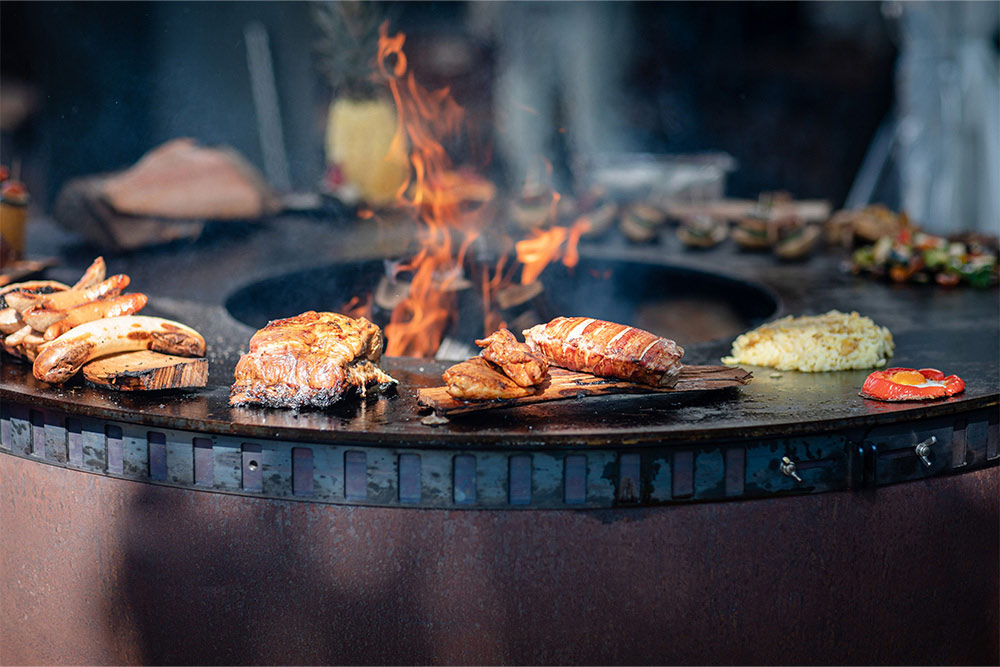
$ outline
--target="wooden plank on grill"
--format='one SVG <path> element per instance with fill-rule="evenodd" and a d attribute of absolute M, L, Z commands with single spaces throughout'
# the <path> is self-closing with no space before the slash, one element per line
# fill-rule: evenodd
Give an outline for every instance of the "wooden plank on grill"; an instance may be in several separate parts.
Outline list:
<path fill-rule="evenodd" d="M 170 355 L 144 350 L 116 354 L 96 359 L 84 365 L 82 369 L 85 380 L 91 384 L 106 388 L 127 391 L 141 391 L 201 387 L 206 386 L 208 375 L 208 360 L 204 358 L 191 358 Z"/>
<path fill-rule="evenodd" d="M 712 390 L 745 385 L 751 380 L 753 374 L 740 367 L 720 366 L 683 366 L 677 384 L 671 388 L 654 387 L 618 380 L 598 377 L 591 374 L 556 368 L 549 368 L 549 380 L 538 388 L 535 394 L 519 398 L 482 401 L 465 401 L 454 398 L 447 393 L 446 386 L 418 389 L 418 406 L 433 409 L 439 416 L 446 416 L 553 401 L 616 394 L 642 394 L 675 393 Z"/>

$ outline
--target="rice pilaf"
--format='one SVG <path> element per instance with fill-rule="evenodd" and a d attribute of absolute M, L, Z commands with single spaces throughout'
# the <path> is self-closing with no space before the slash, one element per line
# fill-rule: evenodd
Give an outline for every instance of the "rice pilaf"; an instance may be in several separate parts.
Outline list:
<path fill-rule="evenodd" d="M 879 326 L 870 318 L 855 312 L 846 314 L 834 309 L 822 315 L 812 316 L 788 316 L 763 325 L 737 337 L 733 344 L 731 355 L 722 359 L 725 364 L 743 364 L 809 372 L 867 369 L 884 366 L 894 350 L 893 338 L 888 328 Z"/>

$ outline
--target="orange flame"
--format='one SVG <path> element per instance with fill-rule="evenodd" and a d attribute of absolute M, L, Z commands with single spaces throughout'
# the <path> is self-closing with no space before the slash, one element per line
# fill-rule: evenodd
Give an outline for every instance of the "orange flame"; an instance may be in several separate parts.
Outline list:
<path fill-rule="evenodd" d="M 347 316 L 354 318 L 358 318 L 363 317 L 370 320 L 372 317 L 373 295 L 370 293 L 363 299 L 357 296 L 352 297 L 350 301 L 343 305 L 339 312 Z"/>
<path fill-rule="evenodd" d="M 421 239 L 422 249 L 412 260 L 401 265 L 400 270 L 414 271 L 409 294 L 394 310 L 386 327 L 387 354 L 395 356 L 430 356 L 437 350 L 455 310 L 456 297 L 452 287 L 461 270 L 465 251 L 475 236 L 470 233 L 456 249 L 450 228 L 460 226 L 463 218 L 460 206 L 464 181 L 453 169 L 451 161 L 439 139 L 458 130 L 465 113 L 451 97 L 447 88 L 430 93 L 421 87 L 407 70 L 407 60 L 402 50 L 405 34 L 388 35 L 387 22 L 380 26 L 378 59 L 379 69 L 389 88 L 397 108 L 398 120 L 393 146 L 404 146 L 409 138 L 411 174 L 397 191 L 397 203 L 413 210 L 428 229 Z"/>
<path fill-rule="evenodd" d="M 456 290 L 469 284 L 462 275 L 467 251 L 488 221 L 487 207 L 469 209 L 468 203 L 486 203 L 495 197 L 494 185 L 481 176 L 454 167 L 441 141 L 461 129 L 465 112 L 451 96 L 448 87 L 430 93 L 416 82 L 403 51 L 405 34 L 389 35 L 387 22 L 379 30 L 378 73 L 390 91 L 397 110 L 397 125 L 390 151 L 408 151 L 410 172 L 396 193 L 397 204 L 410 210 L 424 226 L 420 239 L 421 249 L 410 259 L 397 265 L 397 272 L 412 273 L 409 295 L 395 307 L 385 328 L 388 356 L 431 356 L 437 351 L 448 327 L 456 315 L 457 300 Z M 533 283 L 550 262 L 560 260 L 570 268 L 579 261 L 577 246 L 581 235 L 591 226 L 584 217 L 569 227 L 552 227 L 545 231 L 534 230 L 533 237 L 515 244 L 517 258 L 522 264 L 521 284 Z M 506 259 L 501 257 L 492 274 L 483 266 L 480 287 L 483 300 L 485 334 L 505 325 L 502 315 L 491 307 L 492 296 L 511 282 L 516 267 L 506 267 Z M 550 219 L 554 219 L 560 194 L 553 193 Z M 363 306 L 352 302 L 352 309 Z"/>
<path fill-rule="evenodd" d="M 576 266 L 579 260 L 578 245 L 581 235 L 590 229 L 590 221 L 581 216 L 570 228 L 555 226 L 545 231 L 533 230 L 533 238 L 520 241 L 514 245 L 518 260 L 523 264 L 521 284 L 529 284 L 537 280 L 541 273 L 548 264 L 561 258 L 564 265 L 570 268 Z"/>
<path fill-rule="evenodd" d="M 575 267 L 579 261 L 579 254 L 578 247 L 580 239 L 583 235 L 592 229 L 592 224 L 587 216 L 582 216 L 575 221 L 571 227 L 568 236 L 568 240 L 565 253 L 562 260 L 563 264 L 569 268 Z"/>
<path fill-rule="evenodd" d="M 557 226 L 545 231 L 533 230 L 533 238 L 520 241 L 515 244 L 516 255 L 523 266 L 521 277 L 521 284 L 527 284 L 535 282 L 545 267 L 552 261 L 558 258 L 560 247 L 567 238 L 567 228 Z"/>

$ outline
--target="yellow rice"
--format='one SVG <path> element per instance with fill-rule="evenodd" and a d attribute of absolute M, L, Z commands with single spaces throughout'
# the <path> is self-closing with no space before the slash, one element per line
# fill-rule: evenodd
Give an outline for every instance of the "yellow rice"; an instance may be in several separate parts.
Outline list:
<path fill-rule="evenodd" d="M 872 319 L 853 312 L 848 314 L 832 310 L 822 315 L 814 316 L 785 317 L 763 325 L 736 338 L 733 344 L 731 356 L 721 359 L 726 364 L 743 364 L 776 368 L 780 370 L 795 370 L 813 372 L 875 368 L 884 366 L 894 350 L 893 338 L 889 330 L 874 323 Z"/>

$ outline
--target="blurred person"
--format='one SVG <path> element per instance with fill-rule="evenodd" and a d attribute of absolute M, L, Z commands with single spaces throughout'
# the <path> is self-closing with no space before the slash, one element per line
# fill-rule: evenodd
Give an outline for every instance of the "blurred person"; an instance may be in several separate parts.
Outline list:
<path fill-rule="evenodd" d="M 897 130 L 897 156 L 901 193 L 901 208 L 928 231 L 944 234 L 970 230 L 993 234 L 1000 232 L 1000 61 L 996 42 L 1000 28 L 1000 2 L 894 2 L 884 5 L 885 14 L 899 19 L 901 46 L 896 75 L 899 122 Z"/>
<path fill-rule="evenodd" d="M 627 105 L 623 82 L 630 50 L 629 3 L 611 2 L 473 2 L 468 5 L 470 30 L 496 43 L 498 76 L 494 96 L 498 129 L 497 150 L 506 167 L 507 184 L 516 188 L 525 182 L 543 181 L 551 164 L 557 190 L 566 187 L 567 169 L 579 157 L 628 149 L 628 138 L 622 111 Z"/>

